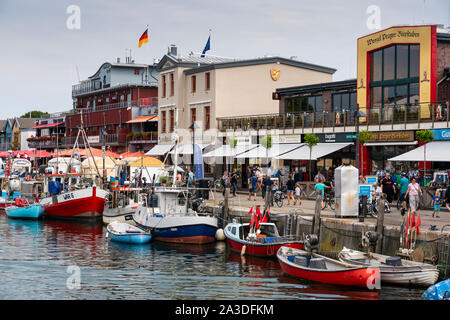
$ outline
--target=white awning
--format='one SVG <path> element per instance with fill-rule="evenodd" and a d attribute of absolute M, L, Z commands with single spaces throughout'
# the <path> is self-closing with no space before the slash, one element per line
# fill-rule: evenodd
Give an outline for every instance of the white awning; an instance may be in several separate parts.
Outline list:
<path fill-rule="evenodd" d="M 192 144 L 180 144 L 182 145 L 177 145 L 177 153 L 180 154 L 193 154 L 193 151 Z M 205 144 L 197 143 L 195 144 L 199 145 L 202 150 L 210 144 Z M 173 148 L 170 152 L 170 154 L 175 154 L 175 148 Z"/>
<path fill-rule="evenodd" d="M 304 144 L 298 143 L 288 143 L 284 144 L 273 144 L 271 148 L 267 149 L 261 145 L 257 145 L 257 147 L 253 148 L 246 152 L 237 154 L 235 158 L 251 158 L 249 159 L 258 158 L 272 158 L 278 155 L 292 150 L 300 147 Z"/>
<path fill-rule="evenodd" d="M 333 153 L 350 145 L 354 143 L 319 143 L 312 147 L 311 154 L 311 160 L 316 160 L 325 156 L 329 154 Z M 306 144 L 304 144 L 300 147 L 292 150 L 285 153 L 281 153 L 277 156 L 273 157 L 276 159 L 293 160 L 310 160 L 310 147 Z"/>
<path fill-rule="evenodd" d="M 160 156 L 165 154 L 175 145 L 173 144 L 160 144 L 156 145 L 150 150 L 146 153 L 146 155 L 153 156 Z"/>
<path fill-rule="evenodd" d="M 415 145 L 419 142 L 415 141 L 411 141 L 413 142 L 368 142 L 363 145 L 366 146 L 388 146 L 405 145 Z"/>
<path fill-rule="evenodd" d="M 236 147 L 232 148 L 227 144 L 228 145 L 223 145 L 211 151 L 204 154 L 203 156 L 204 158 L 211 157 L 219 157 L 217 158 L 226 157 L 230 157 L 246 152 L 250 150 L 258 147 L 258 145 L 256 144 L 248 144 L 236 145 Z"/>
<path fill-rule="evenodd" d="M 426 144 L 426 161 L 439 162 L 450 162 L 450 141 L 434 141 Z M 389 161 L 424 161 L 424 144 L 422 146 L 400 155 L 389 159 Z"/>

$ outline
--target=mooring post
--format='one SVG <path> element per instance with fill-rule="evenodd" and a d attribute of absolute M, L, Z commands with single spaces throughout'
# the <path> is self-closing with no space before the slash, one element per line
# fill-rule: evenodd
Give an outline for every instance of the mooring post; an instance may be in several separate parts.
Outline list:
<path fill-rule="evenodd" d="M 377 223 L 376 228 L 377 236 L 376 253 L 382 254 L 384 223 L 384 214 L 386 194 L 383 193 L 381 196 L 377 205 L 377 212 L 378 214 L 377 219 Z"/>
<path fill-rule="evenodd" d="M 223 213 L 223 217 L 224 221 L 228 222 L 229 208 L 229 198 L 230 190 L 225 184 L 224 188 L 225 188 L 224 194 Z"/>
<path fill-rule="evenodd" d="M 322 198 L 322 191 L 320 190 L 317 191 L 315 206 L 315 214 L 313 218 L 312 231 L 312 233 L 317 235 L 319 238 L 320 224 L 320 218 L 321 210 L 322 204 L 321 206 Z"/>
<path fill-rule="evenodd" d="M 266 189 L 265 200 L 265 204 L 264 209 L 265 213 L 270 206 L 271 204 L 271 198 L 270 200 L 271 194 L 271 190 L 268 186 Z"/>

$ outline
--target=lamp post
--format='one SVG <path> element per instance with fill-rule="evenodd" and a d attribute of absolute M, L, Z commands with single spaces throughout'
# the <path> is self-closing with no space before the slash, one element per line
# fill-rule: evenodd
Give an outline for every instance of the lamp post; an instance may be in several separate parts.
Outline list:
<path fill-rule="evenodd" d="M 194 121 L 189 127 L 189 129 L 192 129 L 192 161 L 192 171 L 195 177 L 195 163 L 194 165 L 195 157 L 194 153 L 195 135 L 195 129 L 199 128 L 195 123 Z"/>
<path fill-rule="evenodd" d="M 360 143 L 359 134 L 359 118 L 368 116 L 365 113 L 359 110 L 359 104 L 357 105 L 357 109 L 355 112 L 356 130 L 356 166 L 358 169 L 358 173 L 359 171 L 359 147 Z"/>
<path fill-rule="evenodd" d="M 102 180 L 102 188 L 105 184 L 105 175 L 106 171 L 105 164 L 105 157 L 106 139 L 106 128 L 105 125 L 102 129 L 102 138 L 103 142 L 102 151 L 103 169 Z"/>

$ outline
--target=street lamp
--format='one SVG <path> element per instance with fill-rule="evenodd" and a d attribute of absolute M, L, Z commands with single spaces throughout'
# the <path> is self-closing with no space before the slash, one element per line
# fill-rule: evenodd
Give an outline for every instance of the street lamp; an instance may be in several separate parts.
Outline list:
<path fill-rule="evenodd" d="M 359 103 L 357 106 L 357 109 L 354 114 L 356 123 L 356 165 L 357 168 L 359 173 L 359 146 L 360 142 L 359 135 L 359 118 L 368 116 L 365 113 L 360 110 L 359 109 Z"/>
<path fill-rule="evenodd" d="M 195 157 L 194 153 L 195 135 L 195 129 L 198 129 L 199 127 L 193 121 L 192 125 L 189 126 L 189 129 L 192 129 L 192 162 L 192 166 L 193 170 L 192 170 L 195 177 L 195 167 L 194 163 Z"/>

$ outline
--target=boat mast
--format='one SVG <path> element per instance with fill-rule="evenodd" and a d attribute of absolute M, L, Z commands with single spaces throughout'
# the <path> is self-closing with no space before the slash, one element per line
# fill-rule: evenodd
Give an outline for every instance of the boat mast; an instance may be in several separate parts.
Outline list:
<path fill-rule="evenodd" d="M 175 140 L 174 153 L 175 154 L 174 163 L 173 183 L 173 186 L 177 185 L 176 184 L 177 175 L 178 157 L 177 148 L 179 137 L 177 132 L 178 130 L 178 109 L 179 108 L 175 107 L 175 115 L 174 124 L 175 132 L 174 136 Z"/>

